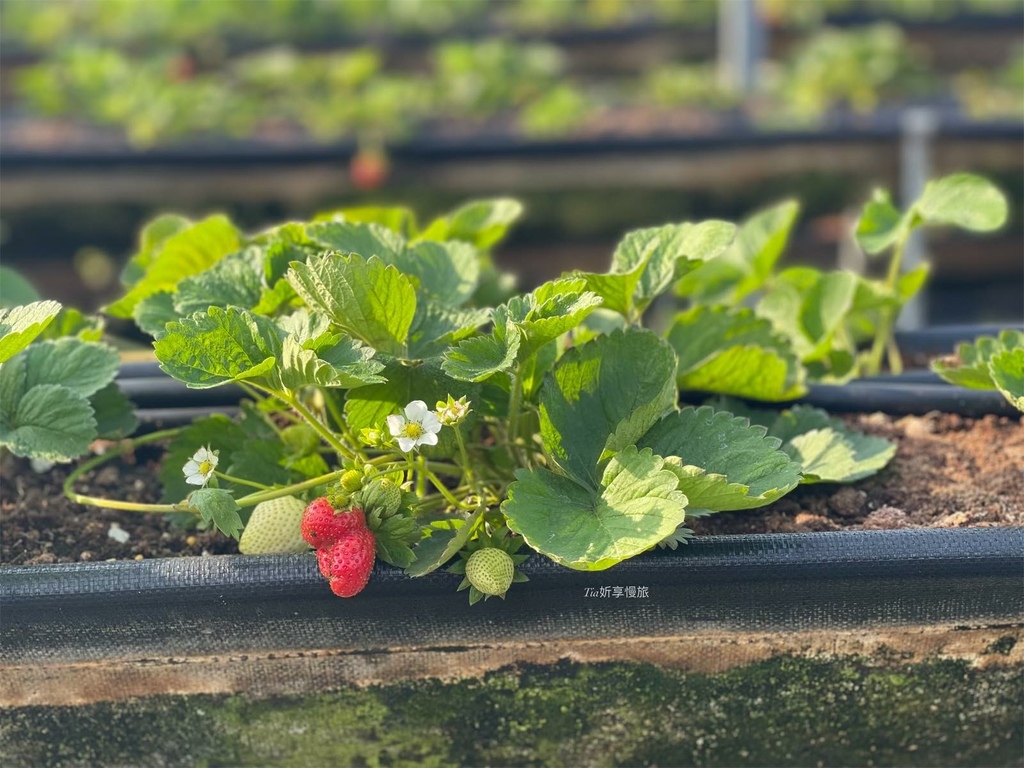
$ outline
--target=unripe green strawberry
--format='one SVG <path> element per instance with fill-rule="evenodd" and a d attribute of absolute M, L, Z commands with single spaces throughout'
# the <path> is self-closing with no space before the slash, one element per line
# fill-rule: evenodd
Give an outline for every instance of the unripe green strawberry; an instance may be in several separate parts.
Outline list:
<path fill-rule="evenodd" d="M 309 545 L 304 539 L 301 532 L 301 525 L 305 503 L 294 497 L 289 496 L 262 502 L 256 505 L 239 541 L 239 551 L 245 554 L 282 554 L 303 552 L 309 550 Z"/>
<path fill-rule="evenodd" d="M 357 470 L 347 470 L 342 476 L 340 482 L 341 487 L 347 492 L 352 493 L 358 490 L 362 487 L 362 482 L 363 474 Z"/>
<path fill-rule="evenodd" d="M 465 575 L 472 586 L 485 595 L 502 596 L 507 592 L 513 581 L 515 567 L 511 556 L 502 549 L 487 547 L 474 552 L 468 559 L 465 566 Z"/>

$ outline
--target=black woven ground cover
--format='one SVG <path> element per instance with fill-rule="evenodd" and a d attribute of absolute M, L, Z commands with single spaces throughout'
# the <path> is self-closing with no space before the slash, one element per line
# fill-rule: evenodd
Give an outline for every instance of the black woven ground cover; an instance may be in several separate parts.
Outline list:
<path fill-rule="evenodd" d="M 0 588 L 4 617 L 0 634 L 3 663 L 246 652 L 309 648 L 366 649 L 400 646 L 446 646 L 508 641 L 669 635 L 683 631 L 849 629 L 863 626 L 941 624 L 1009 624 L 1024 621 L 1024 528 L 880 531 L 700 538 L 678 550 L 643 555 L 604 573 L 570 571 L 538 556 L 523 568 L 531 580 L 510 593 L 506 602 L 494 600 L 472 607 L 454 589 L 459 578 L 443 571 L 415 580 L 390 567 L 379 566 L 359 599 L 339 601 L 323 586 L 313 555 L 197 558 L 4 568 Z M 625 588 L 645 589 L 647 597 L 626 597 Z"/>

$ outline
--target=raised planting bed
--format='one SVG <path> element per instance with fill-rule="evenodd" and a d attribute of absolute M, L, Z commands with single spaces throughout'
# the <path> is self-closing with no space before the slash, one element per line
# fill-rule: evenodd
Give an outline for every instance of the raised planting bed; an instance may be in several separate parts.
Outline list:
<path fill-rule="evenodd" d="M 162 369 L 194 391 L 234 392 L 237 419 L 208 415 L 182 427 L 124 438 L 138 427 L 125 391 L 150 398 L 159 388 L 151 371 L 120 368 L 117 352 L 88 338 L 95 328 L 53 302 L 37 301 L 0 315 L 0 440 L 13 455 L 4 459 L 0 648 L 0 755 L 6 764 L 545 764 L 602 765 L 1013 764 L 1021 738 L 1024 512 L 1024 333 L 1011 329 L 961 345 L 932 367 L 941 377 L 989 397 L 987 415 L 828 414 L 798 400 L 849 376 L 901 367 L 893 322 L 919 280 L 898 270 L 904 242 L 913 227 L 947 223 L 986 231 L 1006 218 L 1005 199 L 980 177 L 961 175 L 935 181 L 905 214 L 876 194 L 857 229 L 866 251 L 895 250 L 887 283 L 847 273 L 772 271 L 796 214 L 791 202 L 736 226 L 720 221 L 673 224 L 627 234 L 606 273 L 577 273 L 522 294 L 484 300 L 500 287 L 486 254 L 519 212 L 513 200 L 477 201 L 421 228 L 398 209 L 355 212 L 244 236 L 221 216 L 196 223 L 165 216 L 147 228 L 124 295 L 106 309 L 149 328 Z M 645 309 L 672 288 L 690 304 L 659 333 L 641 325 Z M 36 473 L 29 462 L 81 457 L 81 464 Z M 190 275 L 180 254 L 213 262 Z M 739 305 L 757 294 L 758 314 Z"/>

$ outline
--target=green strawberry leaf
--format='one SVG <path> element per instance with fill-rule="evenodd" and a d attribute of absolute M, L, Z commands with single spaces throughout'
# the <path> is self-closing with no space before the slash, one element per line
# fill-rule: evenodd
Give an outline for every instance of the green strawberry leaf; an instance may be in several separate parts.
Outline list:
<path fill-rule="evenodd" d="M 225 257 L 205 271 L 188 277 L 181 281 L 174 296 L 174 308 L 179 316 L 187 316 L 197 312 L 205 312 L 210 306 L 252 308 L 258 304 L 264 289 L 263 277 L 265 250 L 257 246 L 249 246 L 243 250 Z"/>
<path fill-rule="evenodd" d="M 928 223 L 952 225 L 969 231 L 986 232 L 998 229 L 1005 223 L 1008 212 L 1007 200 L 1000 190 L 984 177 L 966 173 L 958 173 L 927 183 L 921 196 L 913 208 Z"/>
<path fill-rule="evenodd" d="M 12 381 L 9 370 L 14 368 L 10 362 L 0 368 L 0 444 L 17 456 L 42 458 L 51 461 L 69 461 L 86 453 L 92 440 L 96 438 L 96 422 L 88 399 L 81 393 L 56 384 L 39 384 L 12 399 L 7 389 L 20 386 L 18 382 Z"/>
<path fill-rule="evenodd" d="M 178 320 L 181 316 L 174 308 L 174 294 L 170 291 L 160 291 L 144 298 L 135 305 L 132 316 L 138 327 L 155 338 L 162 336 L 168 323 Z"/>
<path fill-rule="evenodd" d="M 142 279 L 158 252 L 167 240 L 192 226 L 192 222 L 187 218 L 174 214 L 165 214 L 157 217 L 146 224 L 141 231 L 139 252 L 130 259 L 121 274 L 121 281 L 127 287 L 132 287 Z"/>
<path fill-rule="evenodd" d="M 637 443 L 638 448 L 650 448 L 655 454 L 666 458 L 666 468 L 679 475 L 679 488 L 689 499 L 689 508 L 716 511 L 751 509 L 770 503 L 792 490 L 801 480 L 801 466 L 780 450 L 781 440 L 766 436 L 767 430 L 761 426 L 752 426 L 746 419 L 705 406 L 700 408 L 688 408 L 668 414 L 653 426 Z"/>
<path fill-rule="evenodd" d="M 281 353 L 279 378 L 283 388 L 296 391 L 308 386 L 352 388 L 386 381 L 377 375 L 385 366 L 381 363 L 372 359 L 375 353 L 373 349 L 344 336 L 335 337 L 330 347 L 316 351 L 302 347 L 296 338 L 289 336 L 284 339 Z"/>
<path fill-rule="evenodd" d="M 831 482 L 836 483 L 849 483 L 873 475 L 885 467 L 895 454 L 895 446 L 882 438 L 862 434 L 844 429 L 826 428 L 811 430 L 795 436 L 784 443 L 783 448 L 793 459 L 802 465 L 803 483 Z"/>
<path fill-rule="evenodd" d="M 24 351 L 26 366 L 25 390 L 43 384 L 56 384 L 88 397 L 101 389 L 113 380 L 120 363 L 118 352 L 111 347 L 98 343 L 81 341 L 75 338 L 67 338 L 54 341 L 38 342 Z"/>
<path fill-rule="evenodd" d="M 958 345 L 955 356 L 932 360 L 932 369 L 948 382 L 955 385 L 975 389 L 996 389 L 990 365 L 992 358 L 1003 351 L 1024 348 L 1024 333 L 1008 330 L 1002 332 L 998 338 L 983 336 L 978 338 L 972 343 L 962 343 Z"/>
<path fill-rule="evenodd" d="M 759 211 L 741 224 L 732 243 L 722 254 L 698 267 L 680 280 L 676 290 L 680 295 L 692 297 L 702 303 L 734 305 L 750 293 L 761 288 L 770 276 L 777 261 L 784 251 L 800 210 L 799 202 L 787 200 L 769 208 Z"/>
<path fill-rule="evenodd" d="M 677 476 L 664 467 L 664 460 L 647 449 L 639 452 L 635 446 L 628 446 L 611 459 L 595 489 L 586 487 L 571 479 L 542 468 L 516 471 L 516 481 L 509 486 L 507 499 L 502 506 L 510 529 L 522 535 L 529 546 L 560 564 L 579 570 L 603 570 L 655 546 L 675 531 L 684 520 L 687 498 L 677 488 Z"/>
<path fill-rule="evenodd" d="M 463 309 L 451 307 L 425 298 L 417 299 L 415 316 L 408 335 L 408 359 L 414 360 L 436 357 L 451 347 L 450 346 L 471 335 L 478 327 L 490 320 L 490 311 L 485 309 Z"/>
<path fill-rule="evenodd" d="M 377 258 L 366 260 L 357 255 L 347 256 L 327 254 L 312 258 L 306 263 L 293 262 L 286 278 L 312 311 L 324 312 L 336 324 L 348 333 L 384 353 L 400 357 L 407 353 L 406 341 L 415 316 L 417 302 L 415 289 L 409 277 Z"/>
<path fill-rule="evenodd" d="M 0 309 L 9 309 L 30 304 L 41 300 L 41 296 L 31 282 L 10 267 L 0 266 Z"/>
<path fill-rule="evenodd" d="M 243 525 L 239 512 L 239 507 L 229 491 L 222 489 L 204 488 L 193 491 L 189 498 L 189 505 L 198 512 L 204 522 L 211 523 L 224 534 L 236 539 L 242 534 Z"/>
<path fill-rule="evenodd" d="M 269 377 L 281 354 L 283 333 L 272 320 L 235 308 L 210 307 L 206 314 L 199 313 L 168 324 L 165 334 L 154 342 L 154 350 L 163 370 L 191 388 L 204 389 L 228 383 L 250 379 L 267 386 L 271 383 Z"/>
<path fill-rule="evenodd" d="M 992 356 L 989 364 L 993 382 L 1006 399 L 1019 410 L 1024 411 L 1024 345 L 1001 351 Z"/>
<path fill-rule="evenodd" d="M 876 255 L 882 253 L 901 239 L 914 224 L 914 214 L 904 215 L 893 205 L 890 194 L 887 190 L 879 188 L 873 191 L 871 200 L 865 205 L 855 231 L 856 240 L 862 249 L 869 255 Z"/>
<path fill-rule="evenodd" d="M 121 392 L 116 383 L 111 382 L 93 394 L 88 400 L 93 410 L 96 423 L 97 437 L 110 440 L 126 438 L 134 432 L 138 424 L 133 403 Z"/>
<path fill-rule="evenodd" d="M 376 255 L 386 263 L 393 263 L 393 259 L 405 249 L 405 238 L 388 228 L 377 223 L 365 223 L 350 221 L 327 221 L 311 224 L 306 227 L 306 234 L 314 244 L 345 254 L 356 254 L 367 260 Z"/>
<path fill-rule="evenodd" d="M 769 321 L 757 317 L 749 310 L 731 310 L 721 307 L 698 307 L 678 315 L 666 338 L 678 356 L 678 385 L 680 389 L 713 392 L 763 400 L 781 400 L 792 399 L 803 394 L 805 373 L 786 339 L 775 331 Z"/>
<path fill-rule="evenodd" d="M 555 365 L 546 378 L 539 395 L 541 427 L 545 448 L 563 470 L 578 480 L 596 487 L 601 471 L 598 464 L 609 453 L 620 450 L 635 442 L 667 411 L 675 405 L 677 394 L 674 383 L 675 357 L 669 347 L 652 332 L 644 330 L 627 330 L 600 337 L 568 351 Z"/>
<path fill-rule="evenodd" d="M 888 464 L 895 454 L 895 445 L 882 438 L 870 436 L 848 427 L 842 420 L 833 418 L 821 409 L 800 405 L 778 412 L 771 410 L 747 407 L 738 402 L 727 399 L 721 399 L 713 402 L 715 408 L 727 410 L 767 428 L 769 436 L 783 441 L 782 450 L 801 465 L 802 483 L 830 482 L 849 483 L 877 473 Z"/>
<path fill-rule="evenodd" d="M 525 362 L 542 347 L 576 327 L 601 305 L 602 297 L 586 290 L 586 280 L 581 278 L 564 278 L 543 284 L 531 293 L 510 299 L 508 303 L 495 310 L 493 319 L 495 327 L 504 327 L 511 323 L 516 324 L 521 332 L 521 341 L 517 357 L 520 362 Z"/>
<path fill-rule="evenodd" d="M 406 570 L 406 574 L 411 577 L 423 576 L 441 567 L 458 554 L 481 524 L 483 510 L 477 510 L 466 520 L 455 518 L 434 523 L 431 528 L 431 535 L 422 539 L 413 549 L 415 560 Z"/>
<path fill-rule="evenodd" d="M 56 301 L 41 301 L 6 309 L 0 309 L 0 363 L 5 362 L 26 347 L 45 330 L 48 325 L 56 318 L 62 306 Z"/>
<path fill-rule="evenodd" d="M 224 215 L 215 215 L 175 233 L 165 239 L 157 247 L 142 276 L 134 283 L 123 297 L 104 309 L 107 313 L 119 318 L 131 318 L 136 305 L 145 298 L 161 291 L 174 290 L 182 279 L 205 270 L 225 256 L 238 250 L 241 244 L 241 235 Z"/>
<path fill-rule="evenodd" d="M 458 242 L 443 243 L 423 241 L 405 250 L 389 261 L 401 271 L 418 279 L 420 291 L 430 299 L 452 306 L 459 306 L 468 300 L 476 289 L 480 275 L 480 261 L 476 249 L 468 243 Z"/>
<path fill-rule="evenodd" d="M 432 222 L 420 235 L 421 239 L 442 241 L 451 240 L 458 240 L 470 243 L 484 252 L 504 238 L 508 230 L 521 215 L 524 207 L 517 201 L 509 198 L 472 201 L 453 212 Z"/>
<path fill-rule="evenodd" d="M 480 382 L 499 372 L 509 371 L 515 365 L 521 341 L 521 334 L 517 325 L 513 323 L 507 323 L 503 326 L 496 327 L 491 335 L 475 337 L 463 340 L 456 346 L 445 353 L 442 366 L 445 373 L 455 379 L 473 382 Z"/>

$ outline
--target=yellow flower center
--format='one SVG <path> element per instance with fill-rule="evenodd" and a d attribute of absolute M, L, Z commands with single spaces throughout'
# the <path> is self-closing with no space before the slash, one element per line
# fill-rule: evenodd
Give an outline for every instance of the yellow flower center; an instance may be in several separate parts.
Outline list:
<path fill-rule="evenodd" d="M 420 423 L 414 422 L 407 422 L 403 429 L 404 436 L 413 439 L 417 439 L 424 434 L 424 430 Z"/>
<path fill-rule="evenodd" d="M 203 460 L 199 465 L 199 473 L 204 476 L 208 475 L 212 473 L 215 465 L 209 460 Z"/>

